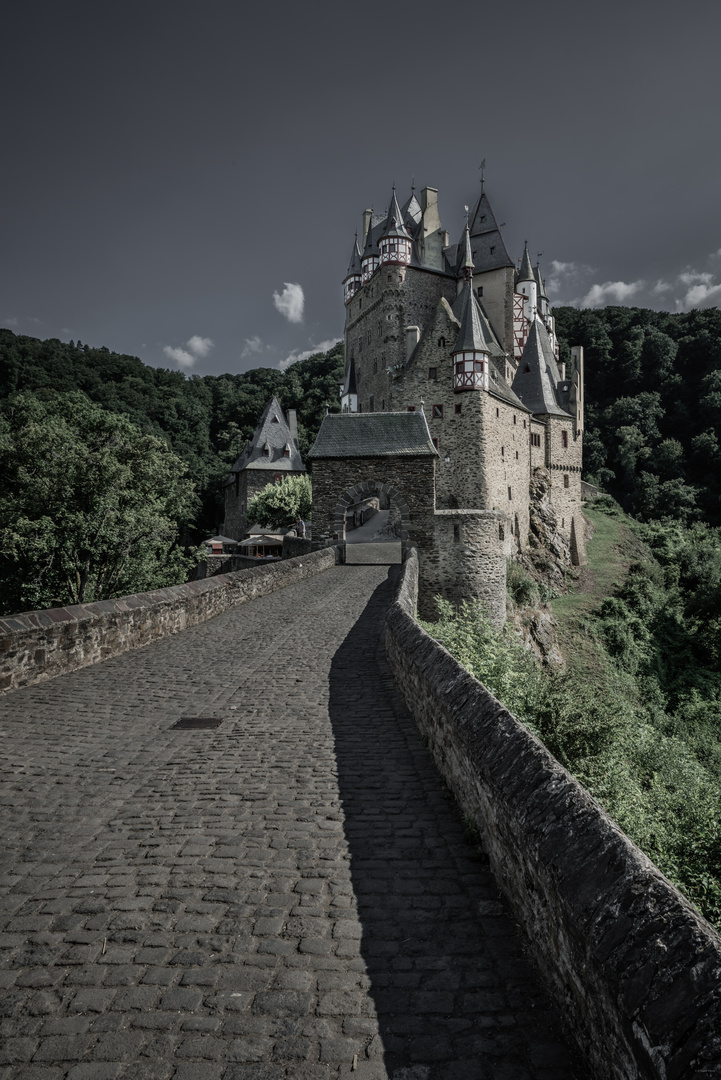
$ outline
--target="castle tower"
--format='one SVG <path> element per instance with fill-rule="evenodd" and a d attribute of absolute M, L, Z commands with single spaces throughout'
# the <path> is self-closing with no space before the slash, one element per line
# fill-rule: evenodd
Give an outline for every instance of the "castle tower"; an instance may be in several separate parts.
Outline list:
<path fill-rule="evenodd" d="M 411 263 L 411 237 L 404 225 L 400 208 L 397 201 L 395 188 L 393 188 L 392 198 L 385 225 L 379 239 L 379 265 L 382 266 L 390 264 L 407 265 Z"/>
<path fill-rule="evenodd" d="M 465 234 L 465 254 L 463 264 L 465 283 L 461 296 L 459 310 L 460 328 L 452 351 L 454 376 L 453 387 L 455 392 L 480 389 L 489 390 L 489 356 L 490 346 L 483 324 L 483 316 L 473 289 L 473 266 L 469 230 L 467 226 Z"/>
<path fill-rule="evenodd" d="M 370 279 L 377 269 L 379 264 L 379 251 L 377 240 L 378 228 L 373 226 L 372 215 L 372 210 L 369 215 L 364 248 L 361 261 L 362 275 L 362 284 L 366 284 Z"/>

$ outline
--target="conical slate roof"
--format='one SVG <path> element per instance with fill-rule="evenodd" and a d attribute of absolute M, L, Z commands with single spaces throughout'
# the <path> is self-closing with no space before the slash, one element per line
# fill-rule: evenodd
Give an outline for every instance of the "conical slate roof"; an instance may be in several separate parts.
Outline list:
<path fill-rule="evenodd" d="M 538 263 L 534 269 L 534 275 L 537 285 L 539 298 L 548 299 L 545 289 L 545 283 L 541 271 L 540 266 Z"/>
<path fill-rule="evenodd" d="M 244 470 L 266 470 L 270 472 L 306 472 L 299 450 L 294 441 L 277 397 L 273 397 L 267 405 L 256 428 L 252 438 L 234 464 L 225 485 L 235 482 L 235 474 Z M 285 455 L 286 447 L 290 447 L 290 456 Z M 264 453 L 267 445 L 269 453 Z"/>
<path fill-rule="evenodd" d="M 357 232 L 356 234 L 351 257 L 346 277 L 346 279 L 353 276 L 361 276 L 361 255 L 358 243 Z"/>
<path fill-rule="evenodd" d="M 559 404 L 556 390 L 560 377 L 554 353 L 545 326 L 537 316 L 533 322 L 511 388 L 532 413 L 565 416 L 569 415 Z"/>
<path fill-rule="evenodd" d="M 459 276 L 466 270 L 470 270 L 472 276 L 474 265 L 469 228 L 467 224 L 464 234 L 462 245 L 459 245 L 459 260 L 460 264 L 458 270 Z"/>
<path fill-rule="evenodd" d="M 351 356 L 347 366 L 343 383 L 341 386 L 341 396 L 348 394 L 357 394 L 356 382 L 355 363 L 353 356 Z"/>
<path fill-rule="evenodd" d="M 395 188 L 393 187 L 392 198 L 383 230 L 381 234 L 381 238 L 392 236 L 410 240 L 410 236 L 405 227 L 403 221 L 403 217 L 397 200 Z"/>
<path fill-rule="evenodd" d="M 452 351 L 453 354 L 463 351 L 479 351 L 487 353 L 491 352 L 491 341 L 485 330 L 484 319 L 472 287 L 472 282 L 469 278 L 462 293 L 462 301 L 458 317 L 461 324 L 455 344 Z"/>
<path fill-rule="evenodd" d="M 368 229 L 364 248 L 362 258 L 366 258 L 370 256 L 376 256 L 379 254 L 378 239 L 381 231 L 378 225 L 374 225 L 372 217 Z"/>
<path fill-rule="evenodd" d="M 516 277 L 516 283 L 527 281 L 536 281 L 536 279 L 529 255 L 527 241 L 524 248 L 524 253 L 521 264 Z"/>

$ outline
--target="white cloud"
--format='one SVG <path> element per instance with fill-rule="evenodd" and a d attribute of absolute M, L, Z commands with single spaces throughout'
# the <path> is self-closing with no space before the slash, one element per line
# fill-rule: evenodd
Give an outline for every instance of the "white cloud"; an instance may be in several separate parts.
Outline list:
<path fill-rule="evenodd" d="M 280 361 L 278 365 L 281 371 L 285 371 L 293 364 L 317 354 L 326 352 L 338 343 L 339 338 L 333 338 L 319 343 L 304 351 L 298 350 L 293 350 L 285 359 Z"/>
<path fill-rule="evenodd" d="M 716 306 L 721 300 L 721 284 L 712 284 L 708 281 L 691 285 L 683 297 L 676 300 L 677 306 L 685 310 L 702 306 Z"/>
<path fill-rule="evenodd" d="M 582 263 L 552 260 L 550 264 L 550 273 L 545 282 L 547 291 L 554 299 L 554 303 L 559 304 L 564 302 L 557 298 L 557 294 L 576 290 L 582 286 L 583 281 L 589 277 L 595 270 L 591 267 Z M 567 301 L 572 304 L 577 301 Z"/>
<path fill-rule="evenodd" d="M 598 307 L 610 304 L 624 304 L 643 289 L 645 284 L 643 280 L 628 283 L 623 281 L 609 281 L 602 284 L 594 284 L 579 302 L 580 307 Z"/>
<path fill-rule="evenodd" d="M 301 323 L 303 319 L 304 305 L 305 301 L 303 289 L 300 284 L 284 282 L 283 293 L 273 292 L 273 302 L 275 307 L 290 323 Z"/>
<path fill-rule="evenodd" d="M 700 272 L 696 271 L 691 268 L 685 268 L 687 269 L 678 275 L 678 280 L 682 285 L 691 286 L 698 284 L 702 284 L 707 285 L 711 283 L 714 275 L 708 272 Z"/>
<path fill-rule="evenodd" d="M 714 252 L 709 255 L 709 258 L 713 260 L 721 259 L 721 248 L 718 249 L 718 250 Z"/>
<path fill-rule="evenodd" d="M 163 349 L 164 354 L 169 358 L 173 360 L 182 368 L 189 368 L 193 366 L 196 360 L 196 356 L 184 349 L 179 347 L 165 346 Z"/>
<path fill-rule="evenodd" d="M 669 291 L 673 288 L 672 284 L 663 280 L 664 279 L 659 279 L 654 286 L 652 290 L 654 295 L 661 295 Z"/>
<path fill-rule="evenodd" d="M 264 346 L 261 338 L 257 335 L 253 336 L 253 337 L 245 339 L 245 343 L 241 353 L 241 358 L 245 358 L 259 354 L 263 351 Z"/>
<path fill-rule="evenodd" d="M 182 368 L 189 368 L 193 366 L 198 358 L 206 357 L 215 344 L 212 339 L 198 335 L 192 335 L 185 344 L 185 347 L 164 346 L 163 351 L 168 358 L 173 360 Z"/>
<path fill-rule="evenodd" d="M 9 318 L 4 319 L 3 321 L 6 325 L 11 326 L 18 326 L 18 319 L 15 317 Z"/>
<path fill-rule="evenodd" d="M 206 357 L 215 344 L 212 339 L 198 335 L 192 335 L 186 343 L 187 347 L 198 357 Z"/>

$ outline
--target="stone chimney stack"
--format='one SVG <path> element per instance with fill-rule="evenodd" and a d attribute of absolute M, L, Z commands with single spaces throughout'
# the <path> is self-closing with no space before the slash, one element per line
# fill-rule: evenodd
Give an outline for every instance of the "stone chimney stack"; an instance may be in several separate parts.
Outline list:
<path fill-rule="evenodd" d="M 298 436 L 297 423 L 296 410 L 288 410 L 287 417 L 288 425 L 292 439 L 297 450 L 298 448 Z"/>

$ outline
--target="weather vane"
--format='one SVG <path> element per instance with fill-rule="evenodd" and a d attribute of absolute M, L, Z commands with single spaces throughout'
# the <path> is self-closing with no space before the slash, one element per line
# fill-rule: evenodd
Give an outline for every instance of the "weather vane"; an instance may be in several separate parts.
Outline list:
<path fill-rule="evenodd" d="M 484 186 L 484 176 L 486 163 L 486 159 L 484 158 L 481 163 L 479 167 L 481 174 L 481 178 L 480 180 L 482 192 L 483 194 Z"/>

